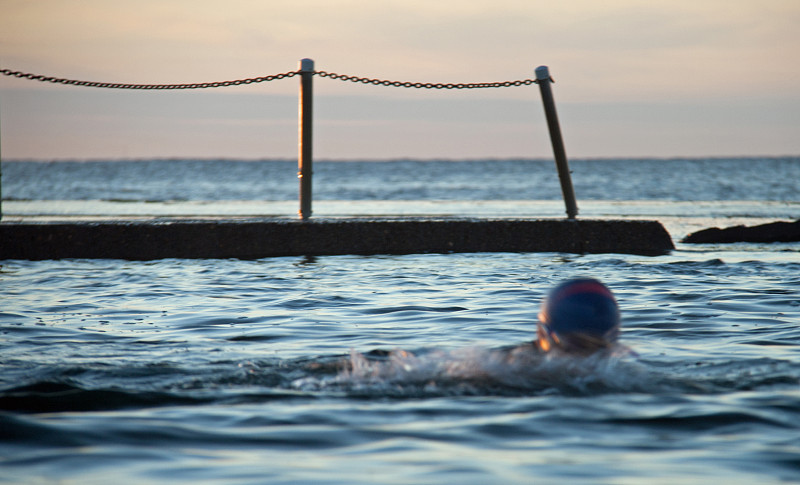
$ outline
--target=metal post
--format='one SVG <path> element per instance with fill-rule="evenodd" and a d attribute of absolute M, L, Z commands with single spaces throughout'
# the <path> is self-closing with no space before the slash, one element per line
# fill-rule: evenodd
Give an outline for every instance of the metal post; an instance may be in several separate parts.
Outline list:
<path fill-rule="evenodd" d="M 3 214 L 2 207 L 2 155 L 2 151 L 0 147 L 0 221 L 2 221 Z M 0 130 L 1 134 L 2 130 Z"/>
<path fill-rule="evenodd" d="M 566 208 L 566 212 L 569 219 L 575 219 L 578 212 L 576 201 L 569 168 L 552 93 L 550 85 L 552 81 L 547 66 L 539 66 L 535 71 L 542 98 L 550 136 Z"/>
<path fill-rule="evenodd" d="M 299 191 L 300 207 L 299 214 L 301 219 L 306 220 L 311 216 L 312 196 L 312 166 L 313 162 L 312 155 L 313 101 L 312 84 L 314 72 L 314 63 L 312 59 L 305 58 L 299 61 L 300 81 L 299 103 L 298 164 Z"/>

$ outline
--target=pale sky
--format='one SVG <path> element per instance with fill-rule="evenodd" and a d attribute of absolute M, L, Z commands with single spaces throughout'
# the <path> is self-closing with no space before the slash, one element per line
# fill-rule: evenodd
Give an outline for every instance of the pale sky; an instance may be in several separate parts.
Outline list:
<path fill-rule="evenodd" d="M 295 70 L 301 57 L 314 58 L 318 70 L 401 81 L 468 83 L 533 78 L 536 66 L 549 65 L 568 157 L 800 155 L 800 0 L 491 0 L 256 0 L 140 0 L 132 3 L 103 0 L 0 0 L 0 68 L 81 80 L 134 83 L 190 83 L 247 78 Z M 253 86 L 177 92 L 125 91 L 61 86 L 0 76 L 0 148 L 4 159 L 35 158 L 52 159 L 174 157 L 294 158 L 297 152 L 297 77 Z M 315 77 L 315 159 L 552 157 L 538 86 L 466 91 L 436 91 L 368 86 Z"/>

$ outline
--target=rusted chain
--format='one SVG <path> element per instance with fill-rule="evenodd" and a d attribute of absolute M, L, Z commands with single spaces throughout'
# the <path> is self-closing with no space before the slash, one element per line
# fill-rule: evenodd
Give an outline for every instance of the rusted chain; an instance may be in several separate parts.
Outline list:
<path fill-rule="evenodd" d="M 472 89 L 509 87 L 536 84 L 539 80 L 531 79 L 497 82 L 471 83 L 430 83 L 394 81 L 360 77 L 345 75 L 323 71 L 315 71 L 314 75 L 349 82 L 395 87 L 426 89 Z"/>
<path fill-rule="evenodd" d="M 195 89 L 223 87 L 243 85 L 265 82 L 292 77 L 300 73 L 297 71 L 293 71 L 272 75 L 238 80 L 202 83 L 172 84 L 142 84 L 98 82 L 74 80 L 20 72 L 7 69 L 1 69 L 0 74 L 18 78 L 58 84 L 91 87 L 117 89 L 150 90 L 172 90 Z"/>
<path fill-rule="evenodd" d="M 75 80 L 27 73 L 5 69 L 0 69 L 0 74 L 17 78 L 67 85 L 116 89 L 149 90 L 177 90 L 211 88 L 245 85 L 265 82 L 297 76 L 301 71 L 293 71 L 272 75 L 238 80 L 200 83 L 172 84 L 148 84 L 114 83 Z M 401 81 L 394 81 L 345 75 L 323 71 L 314 71 L 314 75 L 349 82 L 395 87 L 425 89 L 472 89 L 512 87 L 526 85 L 537 84 L 539 80 L 529 79 L 510 81 L 475 83 L 428 83 Z"/>

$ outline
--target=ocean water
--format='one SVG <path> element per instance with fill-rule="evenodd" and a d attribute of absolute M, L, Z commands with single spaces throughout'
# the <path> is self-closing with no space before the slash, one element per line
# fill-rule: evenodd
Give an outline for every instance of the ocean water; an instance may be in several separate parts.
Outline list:
<path fill-rule="evenodd" d="M 258 260 L 163 260 L 143 262 L 112 260 L 0 261 L 0 483 L 431 483 L 800 483 L 800 247 L 797 243 L 690 245 L 679 242 L 686 233 L 705 227 L 800 218 L 800 158 L 757 159 L 665 160 L 578 160 L 571 163 L 581 217 L 659 219 L 671 233 L 677 249 L 665 256 L 486 253 L 270 258 Z M 3 220 L 199 217 L 297 217 L 296 167 L 288 161 L 152 160 L 92 162 L 3 162 Z M 315 167 L 315 217 L 435 215 L 461 217 L 562 217 L 564 211 L 552 162 L 530 160 L 408 161 L 319 163 Z M 631 350 L 609 356 L 502 359 L 504 348 L 533 340 L 540 299 L 556 282 L 583 274 L 604 280 L 616 294 L 623 314 L 622 343 Z"/>

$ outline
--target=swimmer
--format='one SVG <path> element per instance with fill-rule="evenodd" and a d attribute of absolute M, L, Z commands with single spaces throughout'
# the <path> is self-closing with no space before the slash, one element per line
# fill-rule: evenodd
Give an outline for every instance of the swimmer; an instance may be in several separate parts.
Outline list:
<path fill-rule="evenodd" d="M 592 278 L 579 278 L 566 281 L 555 287 L 544 300 L 538 317 L 537 330 L 538 345 L 544 352 L 556 349 L 566 352 L 586 353 L 613 347 L 616 343 L 620 332 L 620 314 L 617 303 L 611 291 L 601 282 Z"/>
<path fill-rule="evenodd" d="M 551 290 L 542 303 L 537 322 L 537 339 L 530 343 L 519 346 L 511 350 L 512 358 L 519 357 L 522 352 L 547 353 L 558 353 L 572 355 L 586 355 L 605 350 L 610 350 L 616 347 L 620 329 L 620 312 L 616 301 L 611 291 L 601 282 L 593 278 L 578 278 L 565 281 Z"/>
<path fill-rule="evenodd" d="M 546 354 L 570 356 L 587 356 L 610 351 L 624 351 L 632 355 L 636 354 L 617 343 L 620 330 L 620 311 L 611 290 L 595 278 L 577 278 L 565 281 L 552 289 L 543 301 L 538 315 L 536 339 L 525 344 L 501 348 L 495 350 L 497 356 L 506 363 L 517 365 L 524 362 L 534 363 Z M 416 357 L 413 353 L 401 349 L 390 350 L 376 349 L 360 355 L 369 361 L 386 361 L 394 357 Z M 332 370 L 331 363 L 338 370 L 351 370 L 352 360 L 340 360 L 335 363 L 329 362 L 325 363 L 317 362 L 312 366 L 317 370 Z"/>

